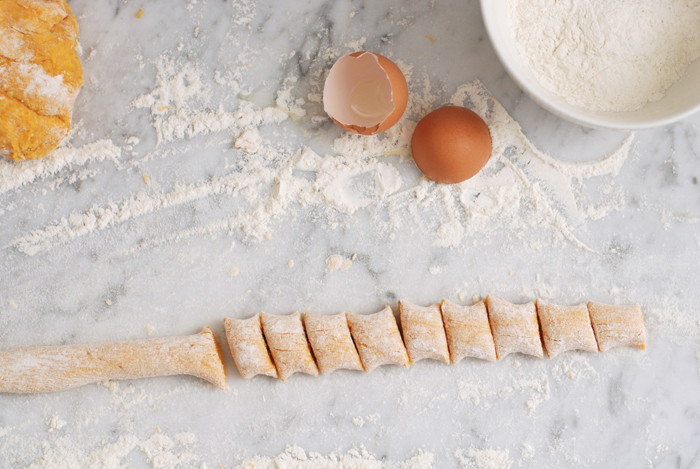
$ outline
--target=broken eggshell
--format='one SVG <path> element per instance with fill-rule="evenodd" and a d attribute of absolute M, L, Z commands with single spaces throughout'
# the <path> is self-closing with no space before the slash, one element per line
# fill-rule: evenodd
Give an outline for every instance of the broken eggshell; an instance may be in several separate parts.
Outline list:
<path fill-rule="evenodd" d="M 333 65 L 325 82 L 323 95 L 324 109 L 334 122 L 347 131 L 363 135 L 374 135 L 385 131 L 397 123 L 406 109 L 408 98 L 408 86 L 403 74 L 396 64 L 382 55 L 364 51 L 360 51 L 343 56 Z"/>

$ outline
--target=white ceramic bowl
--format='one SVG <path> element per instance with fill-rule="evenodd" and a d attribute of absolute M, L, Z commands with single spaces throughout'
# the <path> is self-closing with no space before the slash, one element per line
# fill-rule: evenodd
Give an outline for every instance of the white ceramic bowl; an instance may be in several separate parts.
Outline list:
<path fill-rule="evenodd" d="M 590 127 L 623 130 L 632 130 L 656 127 L 672 123 L 700 110 L 700 60 L 691 63 L 683 76 L 667 90 L 663 98 L 657 102 L 649 103 L 641 109 L 635 111 L 613 112 L 593 111 L 567 103 L 564 99 L 541 86 L 517 50 L 514 38 L 508 25 L 507 0 L 481 0 L 481 10 L 486 29 L 497 54 L 506 69 L 515 82 L 536 102 L 544 108 L 561 117 L 578 124 Z"/>

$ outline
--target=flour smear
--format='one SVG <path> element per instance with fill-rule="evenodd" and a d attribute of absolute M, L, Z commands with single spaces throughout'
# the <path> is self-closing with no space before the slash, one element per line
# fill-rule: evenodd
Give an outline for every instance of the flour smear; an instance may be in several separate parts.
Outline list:
<path fill-rule="evenodd" d="M 120 436 L 113 443 L 105 443 L 98 449 L 85 453 L 70 440 L 63 436 L 43 445 L 42 456 L 29 465 L 28 469 L 70 469 L 74 468 L 97 469 L 119 468 L 130 462 L 132 452 L 137 451 L 156 469 L 163 469 L 181 467 L 193 467 L 208 468 L 193 451 L 192 447 L 196 442 L 196 438 L 192 433 L 184 432 L 169 436 L 163 433 L 157 432 L 145 440 L 129 434 Z M 255 456 L 226 462 L 226 466 L 238 469 L 273 469 L 286 468 L 309 469 L 342 469 L 346 468 L 367 469 L 431 469 L 435 468 L 433 454 L 420 450 L 413 451 L 414 455 L 403 461 L 391 461 L 379 460 L 362 447 L 354 448 L 346 452 L 335 452 L 324 455 L 313 452 L 308 452 L 297 446 L 291 445 L 275 457 Z"/>
<path fill-rule="evenodd" d="M 575 232 L 587 219 L 598 219 L 625 206 L 624 197 L 618 190 L 601 205 L 584 205 L 579 193 L 590 178 L 614 178 L 629 155 L 635 138 L 631 133 L 613 153 L 588 163 L 564 163 L 541 152 L 529 141 L 518 124 L 478 81 L 461 85 L 449 99 L 450 104 L 470 107 L 485 119 L 491 131 L 494 149 L 491 160 L 478 176 L 455 186 L 440 185 L 418 176 L 410 158 L 410 138 L 417 121 L 428 111 L 444 104 L 433 92 L 429 81 L 414 85 L 407 111 L 399 123 L 383 135 L 368 137 L 346 134 L 334 140 L 332 153 L 322 156 L 291 138 L 277 145 L 261 137 L 260 131 L 284 122 L 304 100 L 292 97 L 287 89 L 277 99 L 278 107 L 261 108 L 241 99 L 234 110 L 225 110 L 220 103 L 214 110 L 209 103 L 211 91 L 203 76 L 209 72 L 204 65 L 172 58 L 172 52 L 165 51 L 155 62 L 157 72 L 153 90 L 132 100 L 133 112 L 148 109 L 159 146 L 204 134 L 225 133 L 233 136 L 235 151 L 246 154 L 246 166 L 191 184 L 177 184 L 170 191 L 146 190 L 122 199 L 96 204 L 85 212 L 74 212 L 11 240 L 8 246 L 32 256 L 72 240 L 117 227 L 132 219 L 217 195 L 241 200 L 238 212 L 179 231 L 167 233 L 151 231 L 130 252 L 194 236 L 226 232 L 242 236 L 248 242 L 259 242 L 274 231 L 276 222 L 287 219 L 299 211 L 321 208 L 330 229 L 363 208 L 372 212 L 378 234 L 389 235 L 406 228 L 418 236 L 431 238 L 436 246 L 462 249 L 505 228 L 514 233 L 530 229 L 549 229 L 554 236 L 585 250 L 594 251 Z M 4 161 L 0 169 L 0 191 L 6 191 L 94 159 L 119 158 L 120 150 L 107 140 L 78 149 L 60 149 L 45 160 L 29 163 L 25 170 Z M 219 86 L 241 88 L 236 79 L 220 79 Z M 398 61 L 411 83 L 412 66 Z M 311 84 L 321 90 L 322 76 Z M 411 180 L 402 174 L 413 173 Z"/>

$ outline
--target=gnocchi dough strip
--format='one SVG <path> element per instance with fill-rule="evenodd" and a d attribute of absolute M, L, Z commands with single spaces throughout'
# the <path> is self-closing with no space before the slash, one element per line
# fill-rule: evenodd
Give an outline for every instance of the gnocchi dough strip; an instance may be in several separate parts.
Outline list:
<path fill-rule="evenodd" d="M 0 392 L 13 393 L 36 393 L 61 391 L 105 380 L 121 380 L 174 375 L 191 375 L 205 380 L 224 390 L 226 385 L 226 371 L 222 353 L 215 335 L 209 327 L 205 327 L 201 333 L 194 335 L 102 344 L 37 347 L 0 352 Z"/>

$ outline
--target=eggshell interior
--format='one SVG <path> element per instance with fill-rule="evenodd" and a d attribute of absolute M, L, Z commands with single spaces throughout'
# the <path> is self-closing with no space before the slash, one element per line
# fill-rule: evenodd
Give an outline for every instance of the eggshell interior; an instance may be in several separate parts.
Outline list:
<path fill-rule="evenodd" d="M 365 133 L 361 130 L 370 129 L 376 132 L 379 127 L 396 109 L 394 99 L 392 82 L 387 72 L 380 64 L 380 56 L 369 52 L 360 52 L 346 55 L 340 58 L 331 69 L 324 85 L 324 109 L 332 119 L 348 130 Z M 364 115 L 353 105 L 352 96 L 367 83 L 372 83 L 377 85 L 373 91 L 377 96 L 368 96 L 374 103 L 378 111 L 370 115 Z"/>

